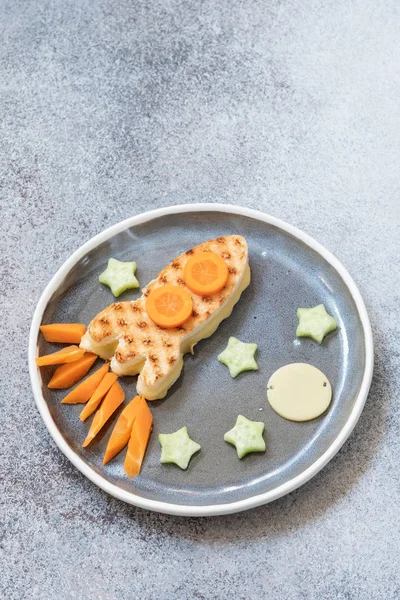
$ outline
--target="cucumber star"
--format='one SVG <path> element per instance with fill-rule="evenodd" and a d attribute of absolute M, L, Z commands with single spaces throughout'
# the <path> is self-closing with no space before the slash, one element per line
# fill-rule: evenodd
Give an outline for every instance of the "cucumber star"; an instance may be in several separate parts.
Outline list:
<path fill-rule="evenodd" d="M 230 337 L 227 348 L 218 356 L 218 360 L 228 367 L 231 377 L 234 378 L 241 372 L 251 370 L 258 370 L 258 366 L 254 358 L 254 355 L 257 349 L 257 344 L 248 343 L 244 343 L 234 337 Z"/>
<path fill-rule="evenodd" d="M 136 262 L 122 262 L 113 258 L 109 258 L 107 269 L 104 272 L 100 274 L 99 279 L 100 282 L 109 286 L 114 296 L 117 297 L 128 289 L 139 288 L 139 283 L 135 276 L 136 266 Z"/>
<path fill-rule="evenodd" d="M 197 443 L 190 439 L 187 431 L 187 427 L 183 427 L 173 434 L 159 434 L 158 439 L 162 449 L 160 460 L 161 463 L 174 463 L 182 469 L 185 470 L 187 467 L 193 454 L 200 450 L 201 446 Z"/>
<path fill-rule="evenodd" d="M 299 319 L 299 324 L 297 328 L 296 335 L 299 337 L 310 337 L 320 344 L 328 333 L 337 329 L 337 324 L 335 319 L 327 313 L 324 304 L 321 304 L 312 308 L 299 308 L 297 311 L 297 315 Z"/>
<path fill-rule="evenodd" d="M 266 447 L 265 442 L 262 436 L 264 429 L 264 423 L 252 421 L 241 415 L 238 415 L 236 422 L 235 427 L 229 431 L 224 436 L 224 440 L 236 447 L 238 457 L 240 459 L 248 453 L 253 452 L 260 452 L 265 451 Z"/>

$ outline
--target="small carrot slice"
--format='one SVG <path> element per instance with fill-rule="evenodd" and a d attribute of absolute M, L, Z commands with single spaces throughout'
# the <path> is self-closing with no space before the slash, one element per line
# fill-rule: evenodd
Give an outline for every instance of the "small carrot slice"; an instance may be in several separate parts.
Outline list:
<path fill-rule="evenodd" d="M 36 358 L 36 364 L 39 366 L 44 366 L 57 364 L 70 363 L 82 358 L 85 352 L 84 350 L 75 345 L 71 345 L 56 352 Z"/>
<path fill-rule="evenodd" d="M 53 323 L 55 324 L 42 325 L 40 328 L 47 342 L 62 343 L 79 344 L 83 335 L 86 333 L 86 325 L 75 323 Z"/>
<path fill-rule="evenodd" d="M 71 404 L 86 403 L 100 384 L 104 377 L 108 371 L 109 367 L 109 363 L 105 363 L 103 366 L 83 381 L 62 400 L 62 404 Z"/>
<path fill-rule="evenodd" d="M 54 389 L 64 389 L 70 387 L 82 379 L 87 373 L 98 357 L 96 354 L 89 353 L 85 353 L 83 357 L 71 363 L 62 365 L 56 369 L 48 385 L 49 388 Z"/>
<path fill-rule="evenodd" d="M 168 328 L 178 327 L 188 320 L 192 313 L 192 300 L 191 296 L 187 290 L 180 286 L 176 286 L 167 284 L 153 290 L 146 299 L 146 310 L 148 315 L 153 322 L 161 327 Z"/>
<path fill-rule="evenodd" d="M 108 442 L 103 461 L 103 465 L 104 465 L 120 452 L 128 443 L 130 438 L 133 425 L 141 403 L 141 396 L 136 396 L 123 410 L 119 417 Z"/>
<path fill-rule="evenodd" d="M 101 401 L 114 383 L 117 381 L 118 377 L 115 373 L 107 373 L 102 380 L 84 408 L 81 413 L 79 418 L 82 421 L 86 420 L 97 408 Z"/>
<path fill-rule="evenodd" d="M 194 293 L 200 295 L 211 295 L 216 293 L 223 289 L 227 282 L 229 274 L 228 268 L 226 263 L 220 256 L 213 252 L 200 252 L 190 256 L 186 263 L 183 276 L 186 286 Z"/>
<path fill-rule="evenodd" d="M 144 398 L 141 398 L 137 416 L 134 421 L 124 464 L 125 473 L 131 478 L 139 474 L 145 454 L 150 436 L 152 427 L 152 414 Z"/>
<path fill-rule="evenodd" d="M 82 445 L 84 448 L 91 442 L 118 407 L 124 400 L 124 392 L 117 380 L 113 385 L 108 392 L 94 417 L 88 434 Z"/>

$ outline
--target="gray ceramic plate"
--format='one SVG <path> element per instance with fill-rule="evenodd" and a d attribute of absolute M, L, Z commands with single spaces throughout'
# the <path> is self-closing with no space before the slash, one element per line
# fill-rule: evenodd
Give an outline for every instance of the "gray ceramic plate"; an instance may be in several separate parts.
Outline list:
<path fill-rule="evenodd" d="M 33 388 L 39 409 L 52 436 L 64 453 L 91 480 L 111 494 L 135 505 L 168 513 L 196 516 L 239 511 L 270 501 L 298 487 L 322 468 L 339 449 L 357 422 L 367 395 L 372 375 L 373 351 L 370 325 L 363 301 L 351 277 L 335 257 L 308 236 L 281 221 L 257 212 L 232 206 L 207 204 L 172 207 L 134 217 L 107 230 L 84 245 L 64 264 L 43 293 L 33 319 L 30 343 L 30 369 Z M 103 468 L 101 461 L 107 441 L 119 411 L 87 450 L 80 447 L 89 426 L 78 419 L 82 407 L 60 405 L 64 392 L 52 391 L 46 387 L 52 369 L 36 369 L 34 356 L 55 350 L 39 334 L 39 324 L 53 322 L 88 322 L 113 300 L 110 290 L 98 282 L 98 275 L 104 269 L 109 257 L 138 261 L 137 277 L 143 287 L 174 257 L 205 240 L 232 233 L 245 235 L 249 246 L 252 281 L 230 318 L 223 323 L 212 337 L 199 343 L 193 356 L 186 356 L 183 373 L 164 400 L 151 403 L 154 427 L 141 475 L 131 481 L 123 473 L 123 453 Z M 289 422 L 276 414 L 266 401 L 266 384 L 272 372 L 290 362 L 309 362 L 325 372 L 332 384 L 334 396 L 328 412 L 316 420 L 304 423 Z M 223 434 L 233 426 L 239 412 L 250 419 L 265 421 L 266 454 L 252 454 L 239 461 L 233 447 L 224 442 Z M 339 330 L 327 337 L 321 346 L 308 339 L 296 339 L 296 309 L 301 306 L 313 306 L 322 302 L 339 323 Z M 202 450 L 193 458 L 186 472 L 172 465 L 161 465 L 158 432 L 172 432 L 185 425 L 193 439 L 201 444 Z M 244 373 L 234 380 L 216 357 L 225 347 L 230 335 L 258 344 L 258 372 Z M 123 378 L 122 383 L 128 400 L 135 395 L 135 378 Z M 128 291 L 119 300 L 137 299 L 140 291 Z"/>

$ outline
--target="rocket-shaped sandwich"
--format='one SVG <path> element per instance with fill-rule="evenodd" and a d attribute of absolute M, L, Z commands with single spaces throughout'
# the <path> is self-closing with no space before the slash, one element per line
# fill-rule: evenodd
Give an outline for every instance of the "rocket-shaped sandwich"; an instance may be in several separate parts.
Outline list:
<path fill-rule="evenodd" d="M 246 240 L 237 234 L 208 241 L 189 250 L 175 259 L 144 289 L 141 297 L 135 301 L 114 303 L 97 315 L 91 322 L 81 342 L 81 347 L 111 361 L 111 370 L 118 375 L 138 375 L 137 393 L 149 400 L 162 399 L 180 375 L 183 365 L 183 355 L 192 350 L 199 341 L 212 335 L 224 319 L 229 317 L 235 304 L 239 301 L 241 294 L 250 282 L 250 269 L 248 263 L 248 250 Z"/>

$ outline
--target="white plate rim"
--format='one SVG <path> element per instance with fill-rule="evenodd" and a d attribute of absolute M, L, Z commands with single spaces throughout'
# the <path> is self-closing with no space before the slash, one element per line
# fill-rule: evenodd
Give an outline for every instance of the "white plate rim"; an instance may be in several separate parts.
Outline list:
<path fill-rule="evenodd" d="M 28 354 L 30 378 L 36 404 L 49 433 L 59 448 L 75 467 L 92 482 L 109 494 L 127 503 L 149 510 L 179 516 L 193 517 L 221 515 L 239 512 L 271 502 L 291 492 L 304 484 L 320 471 L 338 452 L 354 428 L 360 416 L 366 401 L 372 380 L 374 357 L 373 337 L 370 322 L 365 304 L 356 284 L 344 265 L 332 253 L 306 233 L 278 218 L 256 210 L 234 205 L 218 203 L 196 203 L 170 206 L 145 212 L 126 219 L 106 229 L 93 237 L 73 253 L 56 272 L 44 290 L 37 304 L 32 320 L 30 331 Z M 34 361 L 38 351 L 37 344 L 39 329 L 44 311 L 51 297 L 70 270 L 82 257 L 108 239 L 129 228 L 160 217 L 191 212 L 218 212 L 234 214 L 255 219 L 277 227 L 300 240 L 319 254 L 337 271 L 348 288 L 356 305 L 363 328 L 365 345 L 365 367 L 360 389 L 350 416 L 335 439 L 324 453 L 310 466 L 297 476 L 272 490 L 241 500 L 230 503 L 206 505 L 183 505 L 147 499 L 120 488 L 97 473 L 77 455 L 65 440 L 53 419 L 42 394 L 40 372 Z"/>

